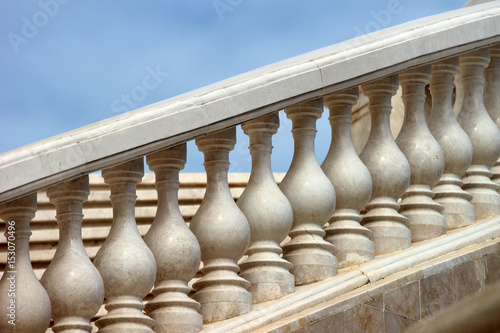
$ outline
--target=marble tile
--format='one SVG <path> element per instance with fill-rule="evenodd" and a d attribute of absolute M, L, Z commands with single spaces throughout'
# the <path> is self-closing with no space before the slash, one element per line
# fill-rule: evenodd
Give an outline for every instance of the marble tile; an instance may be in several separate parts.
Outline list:
<path fill-rule="evenodd" d="M 361 304 L 349 309 L 344 311 L 344 333 L 376 333 L 383 332 L 384 330 L 383 311 L 367 305 Z"/>
<path fill-rule="evenodd" d="M 483 261 L 481 258 L 466 262 L 453 268 L 454 292 L 454 302 L 459 301 L 465 297 L 479 292 L 484 289 L 485 277 L 485 269 Z"/>
<path fill-rule="evenodd" d="M 342 312 L 336 314 L 332 316 L 327 317 L 312 323 L 299 329 L 300 330 L 292 331 L 295 333 L 312 333 L 327 332 L 344 333 L 344 313 Z"/>
<path fill-rule="evenodd" d="M 454 304 L 453 281 L 453 269 L 449 268 L 438 273 L 425 278 L 420 281 L 421 303 L 421 315 L 422 319 L 430 315 L 432 315 L 445 308 Z"/>
<path fill-rule="evenodd" d="M 271 330 L 266 330 L 266 333 L 282 333 L 301 332 L 297 330 L 299 330 L 301 329 L 300 325 L 298 321 L 299 320 L 295 320 L 291 322 L 290 322 L 275 328 Z"/>
<path fill-rule="evenodd" d="M 366 305 L 374 307 L 379 309 L 383 309 L 383 297 L 381 296 L 378 297 L 364 303 Z"/>
<path fill-rule="evenodd" d="M 500 252 L 495 252 L 497 253 L 492 253 L 484 256 L 486 278 L 485 276 L 485 284 L 487 285 L 497 282 L 495 281 L 500 281 Z"/>
<path fill-rule="evenodd" d="M 405 329 L 418 322 L 419 321 L 409 319 L 405 317 L 400 316 L 390 312 L 385 311 L 384 314 L 385 333 L 395 333 L 404 332 Z"/>
<path fill-rule="evenodd" d="M 419 281 L 417 281 L 388 292 L 383 295 L 384 307 L 385 310 L 410 319 L 416 320 L 420 320 L 421 317 L 420 312 L 420 304 L 419 285 Z"/>

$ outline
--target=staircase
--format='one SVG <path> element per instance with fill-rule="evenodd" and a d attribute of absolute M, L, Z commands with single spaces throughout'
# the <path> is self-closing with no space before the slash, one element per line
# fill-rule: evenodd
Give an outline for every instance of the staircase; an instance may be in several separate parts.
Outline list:
<path fill-rule="evenodd" d="M 237 332 L 291 332 L 354 331 L 397 332 L 425 321 L 474 294 L 487 293 L 500 278 L 500 161 L 500 7 L 493 1 L 386 29 L 238 76 L 211 86 L 50 138 L 0 155 L 0 215 L 6 230 L 0 249 L 5 268 L 0 283 L 1 332 Z M 294 146 L 293 160 L 287 174 L 273 174 L 271 164 L 272 138 L 279 127 L 279 113 L 282 109 L 291 123 Z M 229 174 L 230 152 L 236 144 L 235 126 L 240 125 L 250 140 L 251 174 Z M 319 164 L 314 153 L 316 125 L 327 108 L 333 137 L 327 157 Z M 193 140 L 204 155 L 206 175 L 180 174 L 186 162 L 186 142 Z M 365 145 L 351 139 L 351 125 L 361 114 L 371 120 Z M 391 131 L 391 105 L 400 94 L 405 114 L 395 139 Z M 144 174 L 144 157 L 145 161 L 154 174 Z M 476 316 L 485 323 L 493 319 Z M 369 112 L 359 111 L 365 104 Z"/>

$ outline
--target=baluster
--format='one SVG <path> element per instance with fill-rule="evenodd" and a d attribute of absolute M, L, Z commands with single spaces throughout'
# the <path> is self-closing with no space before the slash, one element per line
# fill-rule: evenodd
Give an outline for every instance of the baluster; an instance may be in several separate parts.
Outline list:
<path fill-rule="evenodd" d="M 397 201 L 404 193 L 408 187 L 410 178 L 410 167 L 407 160 L 394 141 L 390 129 L 391 98 L 398 91 L 398 76 L 394 75 L 362 86 L 363 93 L 369 98 L 369 107 L 371 118 L 371 131 L 366 145 L 361 153 L 360 158 L 370 172 L 372 179 L 373 187 L 371 199 L 366 207 L 367 212 L 363 217 L 362 224 L 373 232 L 371 238 L 374 243 L 375 254 L 382 254 L 408 248 L 411 244 L 411 233 L 407 226 L 408 218 L 398 213 L 399 205 Z"/>
<path fill-rule="evenodd" d="M 500 155 L 500 131 L 487 112 L 483 102 L 484 68 L 488 65 L 490 56 L 489 48 L 485 48 L 465 54 L 460 56 L 460 67 L 464 92 L 464 97 L 461 110 L 457 118 L 459 123 L 470 138 L 473 149 L 472 163 L 462 179 L 464 183 L 463 189 L 471 193 L 473 197 L 471 202 L 475 207 L 476 219 L 481 219 L 500 214 L 500 196 L 498 192 L 500 186 L 489 179 L 492 174 L 490 169 L 495 163 Z"/>
<path fill-rule="evenodd" d="M 356 87 L 345 91 L 324 97 L 324 104 L 329 110 L 330 116 L 329 118 L 332 130 L 332 139 L 329 151 L 322 165 L 323 170 L 334 186 L 336 194 L 336 209 L 329 221 L 329 225 L 325 228 L 326 240 L 332 243 L 335 247 L 334 254 L 339 261 L 338 268 L 367 262 L 374 258 L 374 244 L 369 238 L 371 234 L 370 230 L 360 225 L 361 219 L 360 212 L 369 201 L 372 189 L 372 183 L 369 171 L 359 158 L 353 146 L 351 139 L 352 107 L 357 101 L 360 90 Z"/>
<path fill-rule="evenodd" d="M 484 102 L 487 111 L 492 119 L 500 129 L 500 45 L 497 45 L 490 48 L 490 61 L 489 66 L 484 70 L 485 82 L 485 89 L 483 94 Z M 500 158 L 491 169 L 493 176 L 492 174 L 491 180 L 500 185 Z"/>
<path fill-rule="evenodd" d="M 294 276 L 289 272 L 293 265 L 280 257 L 282 250 L 279 243 L 287 237 L 293 221 L 292 209 L 285 195 L 281 192 L 274 179 L 271 167 L 272 137 L 276 133 L 279 126 L 279 117 L 277 112 L 242 124 L 242 128 L 245 134 L 249 136 L 250 142 L 249 148 L 252 158 L 252 168 L 249 181 L 237 203 L 249 222 L 251 233 L 251 242 L 247 252 L 248 258 L 240 264 L 242 271 L 240 275 L 251 283 L 250 290 L 253 303 L 258 303 L 284 296 L 294 291 Z"/>
<path fill-rule="evenodd" d="M 186 143 L 147 156 L 146 160 L 150 169 L 155 172 L 155 184 L 158 195 L 158 207 L 154 221 L 144 239 L 154 255 L 157 263 L 157 273 L 153 299 L 147 303 L 146 308 L 147 314 L 155 320 L 154 331 L 158 333 L 169 332 L 199 332 L 202 328 L 202 316 L 197 312 L 201 305 L 187 296 L 190 291 L 187 282 L 195 276 L 200 264 L 200 248 L 198 242 L 184 221 L 178 205 L 179 171 L 184 168 L 186 160 Z"/>
<path fill-rule="evenodd" d="M 31 233 L 29 225 L 37 209 L 37 194 L 33 193 L 22 198 L 7 203 L 0 206 L 0 217 L 6 224 L 5 236 L 7 240 L 7 264 L 0 283 L 0 307 L 1 311 L 0 332 L 21 332 L 44 333 L 50 324 L 51 312 L 51 306 L 49 296 L 38 280 L 32 268 L 29 255 L 29 240 Z"/>
<path fill-rule="evenodd" d="M 252 304 L 251 294 L 247 290 L 251 283 L 237 275 L 239 269 L 237 262 L 245 253 L 249 245 L 250 239 L 250 231 L 248 223 L 244 215 L 235 203 L 229 190 L 228 180 L 229 158 L 229 153 L 236 143 L 236 128 L 232 128 L 196 139 L 196 144 L 199 150 L 204 154 L 207 177 L 207 187 L 203 201 L 191 221 L 190 228 L 198 240 L 201 248 L 201 258 L 204 264 L 202 271 L 204 276 L 193 285 L 196 292 L 193 298 L 201 304 L 201 312 L 205 324 L 241 315 L 250 311 Z"/>
<path fill-rule="evenodd" d="M 151 328 L 154 324 L 154 320 L 142 313 L 144 306 L 142 300 L 154 286 L 156 272 L 156 266 L 154 256 L 143 240 L 138 230 L 135 219 L 136 186 L 141 180 L 144 174 L 143 157 L 102 171 L 102 175 L 105 181 L 110 187 L 110 197 L 113 208 L 113 222 L 108 236 L 96 255 L 94 263 L 101 274 L 104 281 L 107 314 L 95 322 L 100 332 L 124 333 L 153 332 Z"/>
<path fill-rule="evenodd" d="M 461 178 L 472 162 L 472 145 L 468 136 L 460 126 L 453 111 L 452 101 L 453 83 L 453 78 L 458 69 L 458 57 L 453 57 L 433 64 L 430 88 L 432 96 L 432 110 L 428 125 L 432 134 L 443 150 L 444 156 L 444 172 L 440 179 L 433 189 L 435 193 L 434 200 L 444 207 L 443 215 L 445 216 L 448 230 L 470 225 L 475 222 L 475 209 L 471 203 L 472 195 L 461 189 L 463 183 Z"/>
<path fill-rule="evenodd" d="M 47 190 L 47 195 L 51 203 L 55 204 L 57 221 L 59 228 L 59 243 L 54 257 L 41 278 L 41 282 L 47 291 L 51 301 L 54 324 L 52 331 L 57 332 L 91 332 L 92 328 L 90 320 L 99 310 L 104 298 L 104 288 L 101 276 L 90 260 L 83 245 L 81 229 L 82 223 L 82 203 L 87 200 L 89 193 L 89 176 L 84 176 L 52 187 Z"/>
<path fill-rule="evenodd" d="M 293 264 L 292 272 L 295 277 L 295 284 L 300 285 L 314 282 L 335 275 L 337 271 L 337 260 L 333 254 L 334 246 L 323 239 L 325 233 L 323 227 L 332 215 L 335 207 L 335 192 L 333 186 L 320 167 L 315 154 L 314 142 L 316 135 L 316 122 L 323 112 L 323 105 L 322 98 L 284 109 L 288 118 L 292 120 L 292 130 L 294 141 L 294 153 L 289 170 L 280 184 L 280 188 L 289 200 L 293 211 L 293 225 L 289 235 L 291 240 L 283 246 L 284 253 L 283 258 L 289 261 Z"/>
<path fill-rule="evenodd" d="M 440 236 L 446 232 L 446 219 L 441 213 L 445 208 L 433 200 L 434 194 L 432 188 L 439 180 L 444 170 L 444 156 L 441 148 L 430 132 L 425 119 L 424 109 L 425 95 L 425 86 L 429 83 L 431 75 L 431 64 L 400 73 L 399 78 L 402 88 L 402 97 L 405 109 L 403 126 L 396 140 L 398 146 L 409 162 L 411 171 L 410 184 L 402 198 L 400 213 L 409 219 L 409 227 L 411 231 L 412 241 L 420 241 Z"/>

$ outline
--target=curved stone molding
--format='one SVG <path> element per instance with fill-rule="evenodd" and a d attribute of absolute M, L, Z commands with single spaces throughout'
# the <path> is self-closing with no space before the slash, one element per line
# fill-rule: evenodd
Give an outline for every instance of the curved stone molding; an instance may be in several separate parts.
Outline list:
<path fill-rule="evenodd" d="M 175 332 L 184 332 L 189 333 L 202 331 L 203 322 L 202 317 L 198 312 L 201 305 L 186 295 L 190 292 L 187 282 L 195 276 L 200 264 L 200 247 L 197 240 L 184 221 L 178 205 L 179 171 L 183 169 L 186 162 L 186 143 L 147 156 L 146 160 L 150 170 L 154 171 L 156 180 L 155 184 L 158 195 L 158 206 L 155 218 L 151 227 L 143 239 L 155 256 L 157 267 L 156 283 L 153 292 L 155 297 L 146 304 L 146 313 L 156 321 L 153 331 L 158 333 Z"/>
<path fill-rule="evenodd" d="M 153 319 L 143 314 L 144 305 L 142 300 L 154 286 L 156 272 L 156 265 L 154 255 L 144 242 L 137 228 L 135 217 L 136 186 L 142 179 L 144 172 L 143 157 L 102 171 L 103 180 L 110 186 L 111 193 L 110 197 L 113 208 L 113 221 L 109 235 L 96 255 L 94 262 L 104 281 L 107 314 L 99 319 L 96 324 L 100 332 L 125 333 L 154 332 L 151 328 L 155 323 Z"/>
<path fill-rule="evenodd" d="M 429 130 L 426 121 L 424 112 L 425 92 L 425 86 L 430 82 L 431 74 L 431 64 L 399 73 L 399 80 L 402 87 L 402 99 L 405 107 L 404 114 L 404 121 L 400 132 L 397 138 L 396 143 L 407 159 L 410 165 L 411 174 L 409 187 L 403 196 L 400 208 L 400 213 L 408 218 L 412 241 L 420 241 L 440 236 L 446 232 L 446 220 L 442 213 L 444 207 L 432 199 L 434 195 L 432 188 L 442 176 L 444 168 L 444 157 L 442 149 Z"/>
<path fill-rule="evenodd" d="M 83 215 L 82 210 L 83 202 L 87 200 L 89 193 L 89 179 L 87 175 L 77 179 L 54 186 L 47 190 L 47 195 L 50 201 L 56 208 L 56 217 L 59 228 L 59 241 L 55 255 L 53 259 L 41 278 L 41 282 L 47 291 L 51 300 L 54 325 L 51 329 L 55 332 L 91 332 L 92 328 L 90 321 L 100 309 L 104 299 L 104 288 L 103 281 L 99 273 L 90 260 L 83 245 L 81 228 Z"/>
<path fill-rule="evenodd" d="M 248 258 L 240 263 L 241 271 L 240 275 L 251 283 L 250 290 L 253 303 L 259 303 L 284 296 L 294 291 L 294 277 L 290 272 L 292 264 L 280 257 L 282 251 L 280 244 L 287 236 L 293 221 L 292 209 L 288 200 L 278 187 L 274 178 L 271 167 L 272 137 L 276 133 L 279 126 L 279 116 L 277 112 L 242 124 L 242 128 L 245 134 L 249 136 L 250 142 L 249 148 L 252 158 L 252 168 L 249 180 L 237 203 L 248 220 L 251 233 L 251 241 L 247 252 Z"/>
<path fill-rule="evenodd" d="M 499 128 L 500 126 L 500 46 L 498 45 L 490 48 L 490 59 L 489 66 L 484 70 L 485 82 L 483 96 L 486 109 L 492 119 Z M 491 169 L 493 176 L 492 174 L 491 180 L 500 185 L 500 158 Z"/>
<path fill-rule="evenodd" d="M 34 216 L 37 209 L 37 194 L 33 193 L 0 206 L 0 217 L 6 224 L 5 236 L 7 241 L 7 264 L 0 283 L 0 327 L 0 331 L 8 333 L 23 332 L 44 333 L 50 324 L 51 314 L 51 303 L 47 293 L 38 280 L 32 268 L 29 253 L 29 240 L 31 233 L 29 225 Z M 11 283 L 15 286 L 13 295 L 12 293 Z"/>
<path fill-rule="evenodd" d="M 289 200 L 293 211 L 293 225 L 289 235 L 291 240 L 283 246 L 284 253 L 283 257 L 294 265 L 291 271 L 295 277 L 295 285 L 301 285 L 324 279 L 337 274 L 337 260 L 333 254 L 334 246 L 323 239 L 325 232 L 322 227 L 327 223 L 335 208 L 335 192 L 331 183 L 322 170 L 315 155 L 314 142 L 316 134 L 316 122 L 323 112 L 323 103 L 321 98 L 304 103 L 285 109 L 288 118 L 292 120 L 292 130 L 294 141 L 294 153 L 290 168 L 280 184 L 280 188 Z"/>
<path fill-rule="evenodd" d="M 490 169 L 496 162 L 500 154 L 500 130 L 488 114 L 483 102 L 484 68 L 488 65 L 490 57 L 489 49 L 485 48 L 465 54 L 460 56 L 460 67 L 464 92 L 463 105 L 457 118 L 459 123 L 470 138 L 473 148 L 473 154 L 472 163 L 462 179 L 464 183 L 463 189 L 471 193 L 473 197 L 471 202 L 475 205 L 476 219 L 481 219 L 500 214 L 500 196 L 498 192 L 500 186 L 489 179 L 492 174 Z"/>
<path fill-rule="evenodd" d="M 361 219 L 360 212 L 370 200 L 372 188 L 371 176 L 368 170 L 358 157 L 351 140 L 352 107 L 357 101 L 359 94 L 359 88 L 355 87 L 345 91 L 324 97 L 324 104 L 329 110 L 329 118 L 332 130 L 332 141 L 327 155 L 321 166 L 323 170 L 334 186 L 336 195 L 336 209 L 329 221 L 329 225 L 325 229 L 326 235 L 325 239 L 335 246 L 333 253 L 338 260 L 338 268 L 367 262 L 374 258 L 374 244 L 369 238 L 372 232 L 365 227 L 360 225 Z"/>
<path fill-rule="evenodd" d="M 196 292 L 193 298 L 201 304 L 201 313 L 205 323 L 218 321 L 241 315 L 250 311 L 252 304 L 252 296 L 247 290 L 251 283 L 237 275 L 239 268 L 236 262 L 245 254 L 250 242 L 250 229 L 246 218 L 236 204 L 229 190 L 228 180 L 229 158 L 229 153 L 236 143 L 236 127 L 195 139 L 199 150 L 204 154 L 207 183 L 206 193 L 200 206 L 190 222 L 190 228 L 198 240 L 201 248 L 201 257 L 204 264 L 202 271 L 204 276 L 193 285 Z"/>
<path fill-rule="evenodd" d="M 458 123 L 454 113 L 452 104 L 453 78 L 458 70 L 458 57 L 453 57 L 433 64 L 430 90 L 432 97 L 432 110 L 428 125 L 432 134 L 443 150 L 444 158 L 444 169 L 443 174 L 433 189 L 435 193 L 434 200 L 444 207 L 443 215 L 445 216 L 448 230 L 466 226 L 475 223 L 475 209 L 471 203 L 472 195 L 460 188 L 463 184 L 461 177 L 466 171 L 472 162 L 472 145 L 468 136 Z"/>
<path fill-rule="evenodd" d="M 398 200 L 404 193 L 408 187 L 410 179 L 410 167 L 407 160 L 394 141 L 390 129 L 391 98 L 398 91 L 398 76 L 394 75 L 362 86 L 363 93 L 369 98 L 369 108 L 371 116 L 371 129 L 368 141 L 359 157 L 371 173 L 373 187 L 371 199 L 366 207 L 367 212 L 363 217 L 362 224 L 373 232 L 371 237 L 375 247 L 375 254 L 387 253 L 407 248 L 411 245 L 411 233 L 407 226 L 408 218 L 398 213 L 399 206 Z"/>

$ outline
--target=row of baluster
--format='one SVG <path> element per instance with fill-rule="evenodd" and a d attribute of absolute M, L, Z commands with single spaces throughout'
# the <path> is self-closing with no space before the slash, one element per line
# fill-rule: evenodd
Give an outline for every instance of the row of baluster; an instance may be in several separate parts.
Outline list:
<path fill-rule="evenodd" d="M 53 332 L 90 332 L 92 319 L 105 299 L 107 314 L 95 322 L 100 332 L 199 332 L 205 324 L 249 313 L 253 304 L 279 298 L 294 291 L 295 286 L 315 282 L 335 275 L 338 268 L 368 262 L 376 255 L 408 248 L 414 242 L 433 238 L 445 234 L 446 230 L 467 226 L 479 219 L 500 214 L 499 177 L 500 129 L 500 47 L 494 46 L 406 71 L 360 86 L 370 103 L 371 131 L 367 144 L 358 157 L 351 142 L 352 107 L 358 99 L 358 87 L 284 109 L 293 126 L 294 154 L 290 168 L 278 188 L 271 170 L 272 137 L 279 127 L 278 112 L 241 124 L 244 133 L 249 136 L 252 167 L 249 182 L 236 204 L 228 187 L 229 154 L 236 142 L 235 127 L 196 139 L 196 145 L 204 155 L 207 180 L 206 194 L 188 228 L 181 215 L 178 204 L 179 173 L 186 163 L 186 144 L 181 145 L 145 156 L 148 166 L 155 173 L 158 202 L 156 218 L 143 240 L 135 223 L 136 184 L 141 181 L 144 170 L 142 158 L 103 170 L 101 175 L 110 187 L 114 218 L 110 232 L 92 263 L 85 252 L 81 235 L 82 205 L 89 195 L 89 182 L 86 176 L 50 187 L 46 194 L 56 208 L 60 237 L 56 254 L 39 283 L 33 272 L 29 258 L 29 224 L 36 211 L 36 193 L 0 206 L 0 216 L 7 224 L 7 239 L 16 239 L 14 248 L 9 242 L 9 255 L 15 255 L 14 267 L 7 265 L 0 286 L 2 311 L 8 310 L 1 320 L 2 329 L 13 332 L 11 304 L 14 299 L 16 332 L 44 332 L 53 318 Z M 321 117 L 325 105 L 329 110 L 332 135 L 330 150 L 321 166 L 314 152 L 317 119 Z M 390 130 L 391 99 L 400 86 L 405 109 L 403 127 L 395 141 Z M 459 68 L 464 95 L 460 114 L 455 118 L 452 105 L 453 80 Z M 425 89 L 429 83 L 432 100 L 431 116 L 427 123 L 424 114 Z M 190 298 L 188 283 L 197 273 L 201 261 L 203 276 L 192 285 L 196 293 Z M 144 306 L 143 299 L 152 289 L 155 297 Z M 14 287 L 15 297 L 8 296 Z M 290 240 L 280 245 L 288 235 Z"/>

